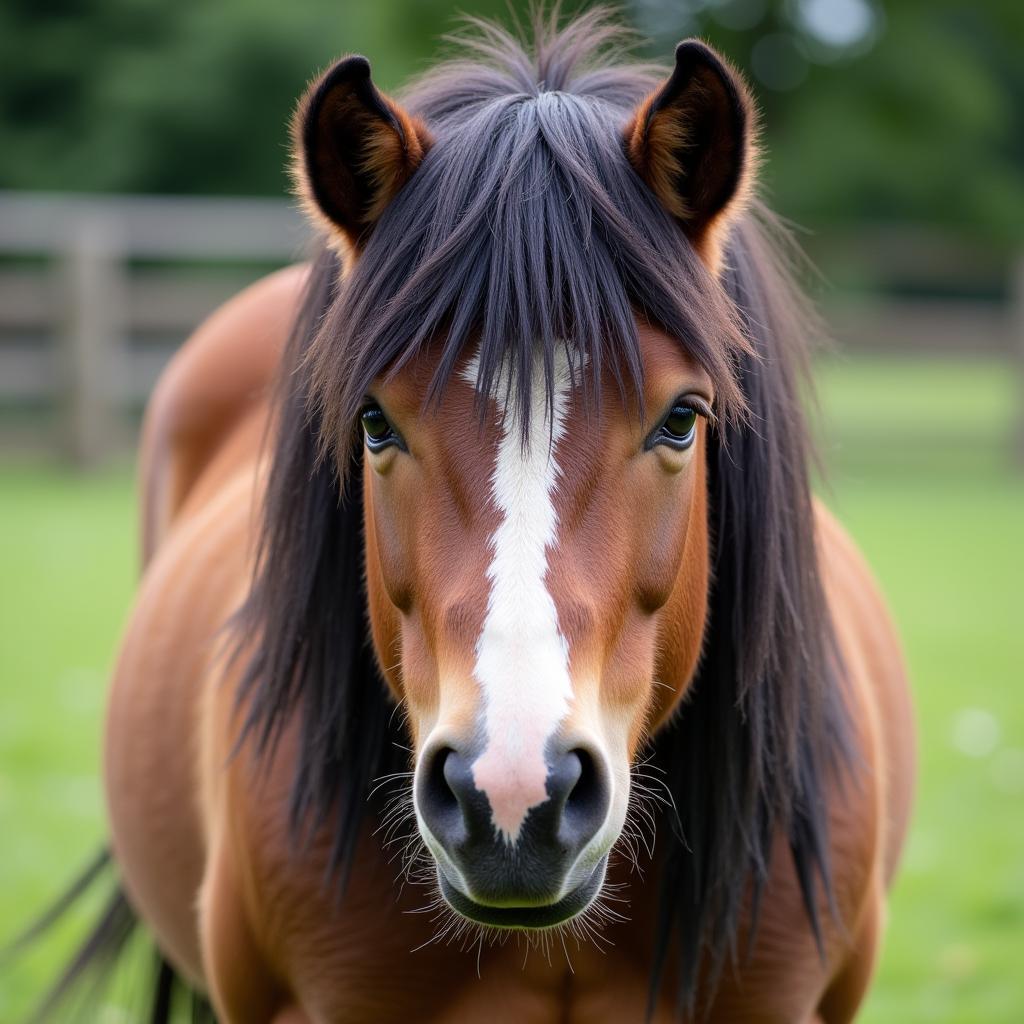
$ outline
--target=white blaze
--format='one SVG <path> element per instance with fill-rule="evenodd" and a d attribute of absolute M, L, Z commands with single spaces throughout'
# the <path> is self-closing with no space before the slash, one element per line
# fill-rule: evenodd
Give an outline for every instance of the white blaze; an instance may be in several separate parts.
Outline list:
<path fill-rule="evenodd" d="M 546 586 L 547 550 L 555 546 L 558 522 L 552 498 L 560 472 L 555 460 L 555 446 L 562 433 L 571 380 L 567 354 L 562 347 L 556 353 L 553 406 L 549 411 L 541 357 L 534 358 L 527 445 L 522 444 L 521 422 L 515 406 L 505 415 L 506 378 L 498 381 L 494 395 L 504 419 L 492 481 L 492 497 L 503 518 L 491 539 L 493 558 L 487 573 L 491 584 L 486 617 L 477 646 L 474 673 L 483 693 L 486 746 L 472 768 L 476 787 L 488 797 L 494 826 L 508 842 L 515 842 L 529 809 L 547 801 L 545 745 L 569 710 L 572 695 L 567 644 L 559 631 L 556 606 Z M 467 380 L 476 381 L 476 360 L 463 372 Z"/>

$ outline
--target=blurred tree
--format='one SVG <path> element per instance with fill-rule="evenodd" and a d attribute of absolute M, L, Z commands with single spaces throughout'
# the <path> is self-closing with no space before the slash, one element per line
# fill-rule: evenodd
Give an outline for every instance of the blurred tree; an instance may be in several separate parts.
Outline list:
<path fill-rule="evenodd" d="M 280 193 L 284 187 L 286 127 L 294 102 L 310 76 L 340 53 L 356 51 L 370 54 L 378 82 L 394 88 L 433 53 L 438 33 L 451 25 L 452 4 L 438 0 L 376 0 L 369 4 L 314 0 L 282 4 L 273 0 L 176 0 L 7 0 L 0 8 L 0 187 L 169 192 Z M 490 16 L 504 11 L 503 0 L 483 0 L 474 6 Z"/>
<path fill-rule="evenodd" d="M 343 51 L 369 54 L 382 87 L 394 88 L 438 53 L 437 37 L 454 26 L 454 0 L 375 0 L 368 4 L 323 0 L 216 0 L 6 0 L 0 8 L 0 188 L 280 194 L 285 188 L 286 126 L 294 100 L 311 74 Z M 650 54 L 668 60 L 674 41 L 693 32 L 708 37 L 747 71 L 763 103 L 769 155 L 764 177 L 776 206 L 796 220 L 823 226 L 879 220 L 944 226 L 987 243 L 1011 244 L 1024 236 L 1024 4 L 1011 0 L 967 4 L 951 0 L 685 0 L 629 0 L 623 12 L 650 41 Z M 485 16 L 508 16 L 506 0 L 473 0 L 460 6 Z"/>
<path fill-rule="evenodd" d="M 970 5 L 958 0 L 785 0 L 633 0 L 632 9 L 640 26 L 664 45 L 689 32 L 699 32 L 730 55 L 752 80 L 764 110 L 769 158 L 762 174 L 777 207 L 798 220 L 823 226 L 874 221 L 940 225 L 989 243 L 1019 244 L 1024 237 L 1024 10 L 1019 0 L 993 0 Z"/>

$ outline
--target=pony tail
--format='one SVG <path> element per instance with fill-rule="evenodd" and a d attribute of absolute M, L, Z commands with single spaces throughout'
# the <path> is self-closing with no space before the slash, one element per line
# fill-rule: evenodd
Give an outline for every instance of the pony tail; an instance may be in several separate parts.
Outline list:
<path fill-rule="evenodd" d="M 15 960 L 47 939 L 57 924 L 64 924 L 88 892 L 97 897 L 108 882 L 113 881 L 89 929 L 24 1024 L 45 1024 L 56 1019 L 95 1020 L 117 974 L 126 962 L 134 966 L 134 953 L 142 940 L 140 921 L 120 881 L 107 876 L 115 875 L 113 855 L 109 846 L 104 846 L 54 901 L 16 937 L 0 947 L 0 978 Z M 148 1019 L 151 1024 L 168 1024 L 181 1018 L 174 1010 L 190 1004 L 192 1024 L 215 1024 L 213 1010 L 207 999 L 187 983 L 159 951 L 155 951 L 152 974 L 147 982 L 133 988 L 130 998 L 130 1019 Z"/>

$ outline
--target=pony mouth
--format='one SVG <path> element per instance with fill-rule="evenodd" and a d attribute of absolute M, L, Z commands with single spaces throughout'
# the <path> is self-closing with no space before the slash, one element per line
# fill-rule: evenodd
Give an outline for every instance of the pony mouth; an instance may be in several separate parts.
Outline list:
<path fill-rule="evenodd" d="M 529 930 L 553 928 L 565 923 L 585 911 L 597 897 L 603 885 L 608 857 L 607 853 L 598 863 L 588 878 L 567 894 L 555 902 L 543 905 L 497 906 L 478 903 L 454 887 L 438 865 L 437 875 L 442 896 L 452 909 L 462 916 L 478 924 L 496 928 Z"/>

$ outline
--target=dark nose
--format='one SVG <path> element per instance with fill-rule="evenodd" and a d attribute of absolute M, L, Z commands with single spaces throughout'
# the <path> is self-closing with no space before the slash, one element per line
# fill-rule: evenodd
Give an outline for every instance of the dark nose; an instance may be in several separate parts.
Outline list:
<path fill-rule="evenodd" d="M 554 898 L 574 860 L 603 825 L 610 801 L 609 787 L 599 758 L 583 747 L 552 750 L 547 757 L 546 800 L 530 808 L 513 842 L 496 829 L 487 795 L 476 788 L 471 767 L 475 757 L 448 747 L 438 749 L 423 767 L 417 794 L 420 813 L 432 834 L 461 873 L 478 901 L 506 903 L 517 900 L 532 903 Z"/>

